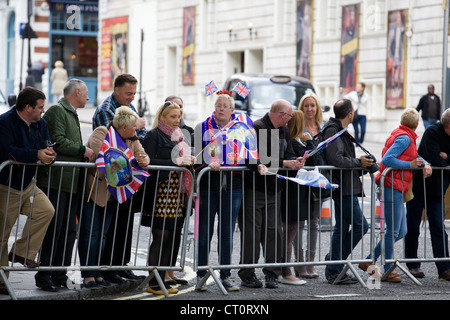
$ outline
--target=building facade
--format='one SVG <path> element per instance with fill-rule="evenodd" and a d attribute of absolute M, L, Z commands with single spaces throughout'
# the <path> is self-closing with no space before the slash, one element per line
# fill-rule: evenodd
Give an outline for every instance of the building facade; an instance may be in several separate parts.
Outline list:
<path fill-rule="evenodd" d="M 445 71 L 447 31 L 445 24 L 445 1 L 439 0 L 244 0 L 98 0 L 98 26 L 92 19 L 93 8 L 85 7 L 81 10 L 83 28 L 72 31 L 62 24 L 72 16 L 67 11 L 67 5 L 76 3 L 81 6 L 95 1 L 82 1 L 56 0 L 46 1 L 32 0 L 35 4 L 31 21 L 34 30 L 41 33 L 39 38 L 31 40 L 34 59 L 42 59 L 47 65 L 43 90 L 50 90 L 49 74 L 56 58 L 62 58 L 83 74 L 73 74 L 79 77 L 85 75 L 95 88 L 95 101 L 99 103 L 112 92 L 112 81 L 116 75 L 125 72 L 135 75 L 139 82 L 135 105 L 140 105 L 138 98 L 146 98 L 148 115 L 151 120 L 166 96 L 174 94 L 182 97 L 185 104 L 184 116 L 187 123 L 193 126 L 213 112 L 214 97 L 205 95 L 205 85 L 214 79 L 220 89 L 228 76 L 237 72 L 295 75 L 300 74 L 312 80 L 322 105 L 332 106 L 345 92 L 353 89 L 356 82 L 365 82 L 370 99 L 366 140 L 383 141 L 389 132 L 398 125 L 403 108 L 416 107 L 421 96 L 426 94 L 428 84 L 434 84 L 438 95 L 442 97 Z M 7 93 L 18 91 L 21 76 L 26 76 L 26 62 L 19 63 L 22 44 L 19 34 L 21 23 L 26 22 L 26 0 L 0 0 L 0 63 L 9 67 L 0 69 L 0 89 Z M 60 38 L 65 37 L 64 43 L 76 43 L 77 47 L 90 48 L 84 52 L 74 51 L 75 45 L 61 53 Z M 83 66 L 73 55 L 87 57 L 91 65 Z M 97 61 L 92 53 L 95 46 L 89 37 L 97 39 Z M 418 130 L 419 136 L 423 131 L 422 124 Z"/>

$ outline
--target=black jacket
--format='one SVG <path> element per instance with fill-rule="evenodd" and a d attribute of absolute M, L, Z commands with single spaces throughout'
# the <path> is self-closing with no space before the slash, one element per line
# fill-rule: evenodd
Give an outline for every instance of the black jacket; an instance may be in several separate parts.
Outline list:
<path fill-rule="evenodd" d="M 334 166 L 338 168 L 361 168 L 361 159 L 356 158 L 356 153 L 354 145 L 348 134 L 344 133 L 324 149 L 327 165 Z M 332 182 L 339 185 L 339 189 L 333 192 L 333 196 L 340 196 L 342 191 L 342 196 L 351 196 L 349 195 L 363 196 L 363 189 L 360 177 L 362 170 L 342 170 L 342 181 L 340 171 L 336 170 L 332 171 Z M 324 126 L 322 130 L 324 134 L 324 141 L 344 129 L 340 121 L 332 117 Z"/>
<path fill-rule="evenodd" d="M 428 105 L 428 100 L 429 94 L 422 96 L 416 109 L 418 111 L 422 110 L 422 119 L 427 120 L 430 118 L 438 119 L 439 121 L 441 114 L 441 104 L 440 99 L 436 94 L 435 96 L 437 100 L 437 106 L 438 106 L 437 110 L 437 114 L 429 114 Z"/>
<path fill-rule="evenodd" d="M 257 134 L 258 144 L 258 150 L 260 158 L 260 162 L 270 169 L 271 166 L 278 165 L 281 169 L 283 160 L 295 160 L 296 158 L 293 148 L 288 128 L 287 127 L 283 127 L 276 129 L 271 122 L 268 112 L 263 118 L 256 120 L 253 124 Z M 254 183 L 256 190 L 270 194 L 274 194 L 273 193 L 277 187 L 277 192 L 281 191 L 280 179 L 273 175 L 265 175 L 261 176 L 257 171 L 255 174 L 255 183 L 253 180 L 253 173 L 245 175 L 245 184 L 246 188 L 253 188 L 253 183 Z M 278 155 L 272 155 L 271 145 L 272 137 L 272 133 L 276 132 L 277 130 L 279 139 L 278 141 L 279 151 Z M 267 163 L 267 158 L 272 158 L 277 159 L 278 164 L 270 163 L 272 162 Z M 267 139 L 262 139 L 263 135 L 267 137 Z M 286 174 L 286 172 L 280 172 L 280 174 Z M 276 187 L 276 183 L 279 185 Z"/>
<path fill-rule="evenodd" d="M 440 152 L 443 152 L 450 156 L 450 136 L 445 133 L 444 128 L 440 122 L 432 125 L 424 132 L 418 150 L 418 154 L 424 158 L 433 167 L 446 167 L 450 165 L 450 159 L 445 160 L 440 156 Z M 449 171 L 447 170 L 440 171 L 434 168 L 431 176 L 425 180 L 426 186 L 427 196 L 442 196 L 446 191 L 449 185 Z M 413 191 L 414 194 L 419 194 L 419 192 L 423 192 L 423 175 L 422 170 L 414 170 Z M 442 171 L 442 179 L 441 177 L 441 173 Z"/>

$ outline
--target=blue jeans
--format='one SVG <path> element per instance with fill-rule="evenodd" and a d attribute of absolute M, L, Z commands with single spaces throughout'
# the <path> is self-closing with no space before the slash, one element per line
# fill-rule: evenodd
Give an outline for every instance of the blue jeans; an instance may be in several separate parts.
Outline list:
<path fill-rule="evenodd" d="M 429 118 L 427 119 L 423 119 L 423 121 L 425 129 L 426 129 L 430 126 L 436 123 L 437 123 L 438 119 L 433 118 Z"/>
<path fill-rule="evenodd" d="M 203 266 L 208 265 L 211 239 L 214 233 L 214 224 L 216 214 L 218 214 L 218 245 L 219 261 L 220 265 L 230 265 L 233 245 L 233 235 L 237 218 L 242 202 L 242 189 L 234 189 L 231 191 L 211 191 L 201 190 L 200 195 L 199 222 L 199 236 L 198 265 Z M 221 269 L 220 272 L 221 279 L 225 279 L 231 275 L 230 269 Z M 197 271 L 199 277 L 205 276 L 206 270 Z"/>
<path fill-rule="evenodd" d="M 433 254 L 434 258 L 438 258 L 449 257 L 448 240 L 448 236 L 445 230 L 444 220 L 445 210 L 443 196 L 433 196 L 427 195 L 427 199 L 426 203 L 427 209 L 427 218 L 430 231 Z M 422 213 L 425 206 L 423 191 L 414 194 L 414 198 L 406 204 L 407 212 L 407 219 L 408 233 L 405 238 L 405 258 L 417 258 L 418 245 L 419 245 L 420 226 L 422 219 Z M 439 274 L 450 268 L 450 262 L 435 262 Z M 408 269 L 418 268 L 420 267 L 420 263 L 407 263 Z"/>
<path fill-rule="evenodd" d="M 385 243 L 385 259 L 393 259 L 394 243 L 403 238 L 407 234 L 406 217 L 406 211 L 403 202 L 403 194 L 399 191 L 389 187 L 383 188 L 384 194 L 384 220 L 386 224 Z M 375 257 L 374 258 L 375 262 L 380 257 L 381 253 L 381 241 L 379 241 L 375 248 L 374 253 Z M 384 265 L 384 270 L 387 271 L 392 266 L 392 262 Z M 370 254 L 367 258 L 370 259 Z"/>
<path fill-rule="evenodd" d="M 355 140 L 359 143 L 363 143 L 366 131 L 366 127 L 367 119 L 365 115 L 358 115 L 357 119 L 353 122 L 354 131 L 355 135 Z"/>
<path fill-rule="evenodd" d="M 345 260 L 349 256 L 356 245 L 357 245 L 369 228 L 369 225 L 362 213 L 357 196 L 342 196 L 342 199 L 338 196 L 333 197 L 335 204 L 335 217 L 336 223 L 333 229 L 332 237 L 331 241 L 330 260 Z M 343 269 L 343 265 L 329 265 L 328 269 L 331 274 L 335 274 L 340 273 Z"/>
<path fill-rule="evenodd" d="M 78 246 L 80 261 L 80 266 L 95 266 L 100 265 L 101 258 L 106 240 L 106 234 L 109 228 L 114 212 L 115 207 L 111 202 L 107 203 L 106 209 L 97 205 L 92 201 L 83 204 L 83 210 L 79 226 L 79 241 Z M 80 271 L 83 278 L 100 276 L 100 271 Z"/>

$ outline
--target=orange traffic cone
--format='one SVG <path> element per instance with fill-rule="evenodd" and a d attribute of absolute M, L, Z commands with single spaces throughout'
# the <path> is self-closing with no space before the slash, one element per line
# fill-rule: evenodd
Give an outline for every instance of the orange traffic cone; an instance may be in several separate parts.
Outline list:
<path fill-rule="evenodd" d="M 330 209 L 330 200 L 327 200 L 322 203 L 320 221 L 319 227 L 321 232 L 322 231 L 331 231 L 332 221 Z"/>

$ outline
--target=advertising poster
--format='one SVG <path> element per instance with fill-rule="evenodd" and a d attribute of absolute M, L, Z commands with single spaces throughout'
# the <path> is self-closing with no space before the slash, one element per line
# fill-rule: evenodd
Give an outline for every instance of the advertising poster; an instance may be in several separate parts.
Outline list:
<path fill-rule="evenodd" d="M 359 30 L 359 5 L 355 4 L 342 7 L 342 23 L 341 46 L 340 88 L 345 93 L 355 90 L 357 80 L 358 66 Z"/>
<path fill-rule="evenodd" d="M 128 32 L 128 19 L 127 15 L 122 17 L 118 17 L 102 20 L 101 33 L 101 90 L 109 90 L 113 88 L 113 82 L 116 76 L 127 72 L 127 54 Z"/>
<path fill-rule="evenodd" d="M 297 76 L 303 77 L 311 80 L 312 51 L 312 42 L 313 34 L 312 30 L 313 16 L 313 0 L 302 0 L 297 2 L 297 45 L 296 64 Z"/>
<path fill-rule="evenodd" d="M 407 40 L 406 36 L 407 14 L 407 10 L 402 10 L 390 11 L 388 14 L 388 31 L 386 81 L 386 107 L 390 109 L 397 108 L 405 108 L 406 86 L 405 76 L 406 72 L 406 50 Z"/>
<path fill-rule="evenodd" d="M 183 54 L 182 75 L 183 85 L 194 85 L 194 79 L 195 63 L 194 59 L 195 53 L 195 7 L 184 7 L 183 32 Z"/>

